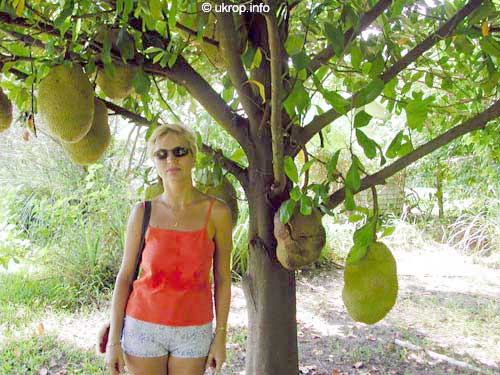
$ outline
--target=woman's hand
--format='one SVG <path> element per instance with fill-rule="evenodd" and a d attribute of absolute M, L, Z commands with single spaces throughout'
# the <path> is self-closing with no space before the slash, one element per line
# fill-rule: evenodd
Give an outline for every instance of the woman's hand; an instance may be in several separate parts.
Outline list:
<path fill-rule="evenodd" d="M 108 346 L 106 349 L 106 366 L 108 370 L 110 375 L 118 375 L 125 372 L 124 368 L 124 364 L 123 353 L 120 345 L 116 345 L 112 346 Z"/>
<path fill-rule="evenodd" d="M 212 342 L 209 352 L 207 360 L 206 369 L 210 369 L 213 374 L 213 371 L 218 372 L 221 370 L 222 366 L 226 359 L 226 341 L 225 332 L 221 332 L 221 334 L 217 333 L 216 334 Z"/>

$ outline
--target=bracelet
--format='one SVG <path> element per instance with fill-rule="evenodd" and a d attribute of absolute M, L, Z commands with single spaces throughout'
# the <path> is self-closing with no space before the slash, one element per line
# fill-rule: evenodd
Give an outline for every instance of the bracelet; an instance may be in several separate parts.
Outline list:
<path fill-rule="evenodd" d="M 217 331 L 226 331 L 227 329 L 227 327 L 225 326 L 219 326 L 221 327 L 217 327 L 216 330 Z"/>
<path fill-rule="evenodd" d="M 117 342 L 119 343 L 109 343 L 105 346 L 110 347 L 111 347 L 119 345 L 121 343 Z"/>

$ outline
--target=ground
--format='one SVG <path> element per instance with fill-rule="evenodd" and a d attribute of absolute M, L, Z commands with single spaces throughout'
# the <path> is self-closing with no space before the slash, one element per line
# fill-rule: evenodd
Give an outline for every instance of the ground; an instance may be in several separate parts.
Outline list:
<path fill-rule="evenodd" d="M 341 270 L 330 267 L 297 272 L 297 309 L 300 373 L 309 375 L 370 374 L 485 374 L 500 374 L 500 271 L 475 264 L 471 260 L 446 247 L 409 251 L 392 243 L 392 249 L 398 264 L 399 296 L 395 306 L 385 319 L 371 326 L 353 322 L 346 312 L 341 297 L 343 283 Z M 98 329 L 108 316 L 109 310 L 95 311 L 90 310 L 70 315 L 48 311 L 24 327 L 18 327 L 19 341 L 31 333 L 36 339 L 32 345 L 33 355 L 52 353 L 35 369 L 29 368 L 25 373 L 48 375 L 53 374 L 100 373 L 83 370 L 85 363 L 78 366 L 82 371 L 73 370 L 78 353 L 92 351 Z M 225 375 L 244 374 L 246 325 L 246 305 L 241 286 L 234 282 L 229 320 L 227 363 L 221 373 Z M 85 354 L 91 368 L 102 367 L 103 357 Z M 6 349 L 16 361 L 22 361 L 25 354 L 11 344 Z M 19 309 L 15 312 L 17 319 L 30 312 Z M 460 360 L 461 367 L 453 363 Z"/>

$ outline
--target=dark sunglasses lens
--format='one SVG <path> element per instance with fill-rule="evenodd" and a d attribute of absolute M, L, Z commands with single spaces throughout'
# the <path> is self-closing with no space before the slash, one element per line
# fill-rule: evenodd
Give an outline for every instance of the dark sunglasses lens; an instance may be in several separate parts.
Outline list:
<path fill-rule="evenodd" d="M 155 155 L 158 159 L 162 160 L 167 158 L 168 156 L 168 152 L 166 151 L 160 151 L 155 154 Z"/>
<path fill-rule="evenodd" d="M 190 151 L 186 148 L 182 147 L 177 147 L 172 150 L 174 155 L 174 156 L 179 157 L 185 156 Z"/>

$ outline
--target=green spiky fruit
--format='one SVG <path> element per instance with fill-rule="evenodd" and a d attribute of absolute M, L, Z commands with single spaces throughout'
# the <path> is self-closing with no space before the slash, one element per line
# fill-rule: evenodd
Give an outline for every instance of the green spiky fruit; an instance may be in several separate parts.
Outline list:
<path fill-rule="evenodd" d="M 276 253 L 278 260 L 283 267 L 289 270 L 297 270 L 313 263 L 319 258 L 326 241 L 326 233 L 321 221 L 322 215 L 318 209 L 314 209 L 310 215 L 304 215 L 300 213 L 299 206 L 296 207 L 290 219 L 286 224 L 282 224 L 279 218 L 279 210 L 274 217 L 274 234 L 277 240 L 277 246 Z"/>
<path fill-rule="evenodd" d="M 375 242 L 369 246 L 365 255 L 359 259 L 351 262 L 347 262 L 344 272 L 344 285 L 342 295 L 343 300 L 349 314 L 355 321 L 362 322 L 368 324 L 373 324 L 383 319 L 392 308 L 396 301 L 398 290 L 398 286 L 396 262 L 392 254 L 386 245 L 380 242 Z"/>
<path fill-rule="evenodd" d="M 151 200 L 157 196 L 163 193 L 164 189 L 163 188 L 163 184 L 156 182 L 157 183 L 148 186 L 145 190 L 145 200 Z"/>
<path fill-rule="evenodd" d="M 111 134 L 108 121 L 107 107 L 99 100 L 95 98 L 95 111 L 92 126 L 89 131 L 80 141 L 73 143 L 62 142 L 63 148 L 72 161 L 80 165 L 88 165 L 97 162 L 102 156 L 108 147 L 111 139 Z"/>
<path fill-rule="evenodd" d="M 114 72 L 112 73 L 99 68 L 97 73 L 96 82 L 99 87 L 107 97 L 118 100 L 122 99 L 131 94 L 133 87 L 133 80 L 138 68 L 132 65 L 113 61 L 114 68 Z M 111 48 L 116 51 L 119 51 L 117 43 L 120 30 L 116 29 L 110 29 L 106 27 L 101 27 L 96 36 L 96 40 L 102 44 L 106 35 L 108 35 L 111 43 Z M 131 36 L 127 34 L 130 41 L 131 48 L 135 49 L 135 45 Z"/>
<path fill-rule="evenodd" d="M 50 133 L 62 141 L 71 143 L 80 141 L 85 136 L 92 126 L 92 121 L 94 117 L 94 93 L 91 85 L 81 66 L 75 63 L 67 65 L 60 65 L 53 67 L 49 73 L 40 83 L 38 94 L 38 107 L 41 114 L 47 123 Z"/>
<path fill-rule="evenodd" d="M 12 104 L 8 97 L 4 94 L 2 90 L 0 88 L 0 132 L 7 130 L 10 126 L 12 122 L 13 118 L 13 109 Z"/>
<path fill-rule="evenodd" d="M 98 71 L 96 80 L 97 84 L 107 97 L 114 99 L 123 99 L 131 93 L 133 89 L 133 78 L 137 71 L 137 68 L 131 65 L 117 64 L 119 65 L 115 65 L 114 74 L 107 74 L 101 69 Z"/>
<path fill-rule="evenodd" d="M 204 193 L 214 197 L 218 198 L 227 203 L 231 211 L 232 224 L 235 225 L 238 219 L 239 211 L 237 201 L 237 194 L 235 188 L 227 178 L 223 177 L 221 183 L 215 186 L 213 185 L 208 185 L 198 184 L 197 188 Z"/>

